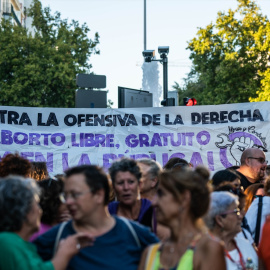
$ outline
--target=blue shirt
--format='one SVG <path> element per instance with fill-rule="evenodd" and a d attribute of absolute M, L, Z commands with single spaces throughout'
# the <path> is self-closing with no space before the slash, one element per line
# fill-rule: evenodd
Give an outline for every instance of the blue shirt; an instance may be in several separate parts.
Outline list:
<path fill-rule="evenodd" d="M 72 258 L 67 268 L 68 270 L 75 269 L 86 270 L 93 269 L 97 270 L 102 269 L 115 269 L 135 270 L 138 266 L 142 252 L 148 245 L 158 242 L 157 237 L 147 228 L 133 221 L 129 221 L 134 229 L 140 241 L 141 247 L 138 246 L 134 237 L 125 222 L 115 216 L 116 225 L 109 231 L 101 236 L 97 237 L 93 246 L 91 246 L 81 249 L 79 253 Z M 55 239 L 60 225 L 58 225 L 36 239 L 34 243 L 37 247 L 39 255 L 45 260 L 50 260 L 53 255 L 53 250 Z M 76 233 L 70 220 L 66 225 L 61 235 L 61 239 Z"/>

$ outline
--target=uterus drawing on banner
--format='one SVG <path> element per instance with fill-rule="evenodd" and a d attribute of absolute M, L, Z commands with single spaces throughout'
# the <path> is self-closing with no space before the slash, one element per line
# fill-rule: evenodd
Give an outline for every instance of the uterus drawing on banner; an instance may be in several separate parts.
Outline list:
<path fill-rule="evenodd" d="M 267 152 L 267 145 L 265 141 L 266 138 L 262 134 L 257 132 L 255 126 L 251 126 L 247 127 L 228 127 L 230 132 L 226 133 L 221 133 L 217 135 L 219 141 L 214 144 L 220 149 L 220 160 L 224 167 L 226 168 L 234 166 L 240 166 L 240 162 L 242 154 L 246 149 L 251 148 L 256 148 L 260 149 L 265 152 Z"/>

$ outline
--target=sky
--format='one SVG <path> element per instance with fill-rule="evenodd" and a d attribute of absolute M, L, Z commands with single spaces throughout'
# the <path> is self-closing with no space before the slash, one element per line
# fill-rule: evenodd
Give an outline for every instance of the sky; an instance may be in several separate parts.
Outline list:
<path fill-rule="evenodd" d="M 94 38 L 94 33 L 98 32 L 100 36 L 100 43 L 98 47 L 100 50 L 100 55 L 91 56 L 90 61 L 93 67 L 91 71 L 98 75 L 106 75 L 107 85 L 104 90 L 108 90 L 108 98 L 114 102 L 113 108 L 117 108 L 118 104 L 118 86 L 136 89 L 142 89 L 142 65 L 144 60 L 142 54 L 144 47 L 144 0 L 40 0 L 44 7 L 49 6 L 53 12 L 59 11 L 63 18 L 74 19 L 81 23 L 86 23 L 91 30 L 89 34 L 89 38 Z M 158 46 L 169 46 L 170 50 L 168 56 L 168 90 L 173 90 L 172 86 L 177 82 L 182 85 L 184 79 L 190 71 L 191 63 L 189 59 L 190 52 L 186 49 L 189 41 L 196 36 L 198 28 L 203 28 L 216 20 L 218 11 L 228 11 L 229 8 L 234 9 L 237 7 L 237 0 L 146 0 L 147 26 L 146 38 L 147 49 L 155 50 L 158 57 Z M 270 19 L 270 0 L 257 0 L 258 5 L 261 7 L 262 13 L 267 15 Z M 162 65 L 159 63 L 159 82 L 161 86 L 163 85 L 162 74 Z"/>

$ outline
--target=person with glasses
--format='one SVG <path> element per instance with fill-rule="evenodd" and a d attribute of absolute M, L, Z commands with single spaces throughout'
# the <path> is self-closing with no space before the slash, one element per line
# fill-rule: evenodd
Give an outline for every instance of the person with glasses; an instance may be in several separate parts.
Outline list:
<path fill-rule="evenodd" d="M 66 175 L 64 188 L 64 192 L 61 196 L 62 201 L 64 201 L 72 217 L 72 220 L 55 227 L 50 230 L 38 238 L 34 241 L 41 257 L 45 260 L 49 260 L 53 255 L 54 246 L 57 246 L 58 239 L 63 239 L 78 232 L 87 232 L 95 238 L 93 245 L 80 250 L 80 251 L 69 263 L 67 269 L 93 269 L 97 270 L 102 269 L 122 269 L 133 270 L 137 269 L 141 254 L 144 248 L 150 244 L 158 241 L 155 235 L 149 231 L 149 229 L 138 224 L 122 218 L 114 217 L 109 214 L 107 206 L 109 201 L 109 184 L 107 176 L 100 167 L 92 165 L 84 165 L 72 168 L 66 171 Z"/>
<path fill-rule="evenodd" d="M 237 241 L 238 238 L 242 238 L 247 239 L 254 249 L 257 251 L 257 248 L 251 233 L 251 230 L 248 224 L 247 220 L 245 216 L 246 212 L 245 210 L 246 200 L 246 196 L 244 192 L 242 187 L 236 188 L 235 187 L 232 183 L 228 182 L 227 183 L 225 182 L 222 186 L 222 184 L 213 190 L 217 192 L 220 191 L 227 191 L 233 194 L 238 196 L 239 205 L 238 206 L 240 210 L 243 217 L 241 226 L 242 228 L 241 232 L 240 232 L 236 235 L 235 240 Z"/>
<path fill-rule="evenodd" d="M 266 169 L 268 161 L 266 160 L 265 153 L 261 150 L 257 148 L 249 148 L 243 151 L 240 161 L 240 166 L 237 170 L 236 168 L 236 173 L 240 176 L 241 180 L 241 184 L 245 190 L 248 186 L 249 186 L 255 183 L 258 183 L 264 180 L 266 173 Z"/>
<path fill-rule="evenodd" d="M 241 224 L 243 216 L 239 208 L 239 204 L 238 197 L 230 192 L 224 191 L 220 191 L 211 193 L 211 201 L 209 210 L 207 214 L 204 219 L 212 235 L 224 241 L 225 249 L 225 255 L 227 270 L 249 269 L 250 270 L 257 269 L 258 265 L 258 258 L 256 252 L 247 240 L 242 238 L 235 240 L 235 236 L 241 231 Z"/>

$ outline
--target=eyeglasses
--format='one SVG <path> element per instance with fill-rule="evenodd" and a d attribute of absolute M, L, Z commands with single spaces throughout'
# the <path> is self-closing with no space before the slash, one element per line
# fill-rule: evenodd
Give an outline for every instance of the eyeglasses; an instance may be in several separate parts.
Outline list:
<path fill-rule="evenodd" d="M 73 199 L 74 200 L 76 200 L 83 195 L 88 193 L 92 191 L 90 190 L 83 192 L 77 192 L 61 193 L 59 196 L 59 198 L 62 203 L 66 203 L 69 197 Z"/>
<path fill-rule="evenodd" d="M 224 214 L 224 216 L 228 214 L 237 214 L 235 215 L 240 216 L 240 210 L 241 209 L 237 208 L 236 209 L 224 212 L 219 215 L 223 216 Z"/>
<path fill-rule="evenodd" d="M 258 158 L 254 157 L 249 157 L 247 158 L 259 160 L 257 161 L 262 164 L 267 164 L 268 162 L 268 161 L 261 157 Z"/>

